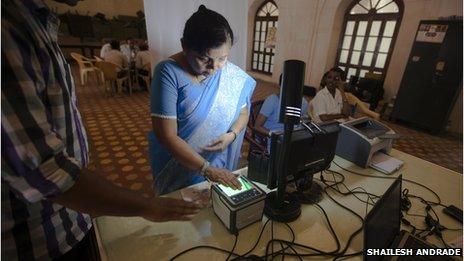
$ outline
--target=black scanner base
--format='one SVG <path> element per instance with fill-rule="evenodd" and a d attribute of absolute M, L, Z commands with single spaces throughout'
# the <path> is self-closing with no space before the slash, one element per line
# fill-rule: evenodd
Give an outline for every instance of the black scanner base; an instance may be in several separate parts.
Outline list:
<path fill-rule="evenodd" d="M 277 193 L 278 192 L 275 191 L 268 193 L 265 200 L 264 213 L 269 219 L 280 222 L 291 222 L 295 220 L 300 216 L 301 212 L 300 204 L 298 200 L 294 195 L 288 194 L 285 195 L 284 201 L 281 206 L 277 206 Z"/>
<path fill-rule="evenodd" d="M 311 184 L 309 189 L 303 190 L 299 190 L 292 193 L 298 200 L 301 204 L 313 204 L 317 203 L 321 201 L 323 197 L 323 189 L 321 185 L 316 182 L 313 181 Z"/>

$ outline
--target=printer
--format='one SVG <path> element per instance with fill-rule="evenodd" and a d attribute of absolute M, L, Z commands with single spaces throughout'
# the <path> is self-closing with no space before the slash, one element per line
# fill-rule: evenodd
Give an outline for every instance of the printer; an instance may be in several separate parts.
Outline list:
<path fill-rule="evenodd" d="M 340 131 L 336 149 L 336 155 L 354 163 L 359 166 L 365 168 L 370 167 L 374 156 L 377 152 L 382 152 L 385 154 L 390 154 L 394 139 L 398 136 L 392 129 L 376 120 L 366 117 L 362 118 L 356 119 L 340 124 Z"/>

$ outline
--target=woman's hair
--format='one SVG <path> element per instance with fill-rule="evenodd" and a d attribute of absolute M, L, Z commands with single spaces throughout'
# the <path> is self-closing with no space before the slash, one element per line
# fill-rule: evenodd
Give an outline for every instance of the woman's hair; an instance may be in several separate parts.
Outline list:
<path fill-rule="evenodd" d="M 339 74 L 342 81 L 346 81 L 346 77 L 345 73 L 341 68 L 337 67 L 334 67 L 325 73 L 324 74 L 321 80 L 320 85 L 322 88 L 326 86 L 326 79 L 329 73 L 331 72 L 335 72 Z"/>
<path fill-rule="evenodd" d="M 232 46 L 234 38 L 232 30 L 226 19 L 220 14 L 207 8 L 201 4 L 197 11 L 187 20 L 183 33 L 183 42 L 186 48 L 196 51 L 200 53 L 204 53 L 209 49 L 218 47 L 229 41 Z"/>

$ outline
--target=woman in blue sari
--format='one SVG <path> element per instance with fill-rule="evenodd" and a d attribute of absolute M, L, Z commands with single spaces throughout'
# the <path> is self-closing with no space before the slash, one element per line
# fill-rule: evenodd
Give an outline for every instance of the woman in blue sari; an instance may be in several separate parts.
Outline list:
<path fill-rule="evenodd" d="M 233 33 L 226 19 L 221 15 L 201 5 L 198 10 L 187 20 L 181 41 L 183 51 L 173 55 L 167 60 L 161 62 L 155 67 L 151 96 L 151 114 L 154 131 L 149 135 L 151 164 L 154 177 L 155 194 L 161 195 L 208 179 L 238 189 L 242 185 L 231 172 L 237 167 L 245 129 L 249 117 L 250 99 L 256 82 L 242 70 L 226 60 L 233 42 Z"/>

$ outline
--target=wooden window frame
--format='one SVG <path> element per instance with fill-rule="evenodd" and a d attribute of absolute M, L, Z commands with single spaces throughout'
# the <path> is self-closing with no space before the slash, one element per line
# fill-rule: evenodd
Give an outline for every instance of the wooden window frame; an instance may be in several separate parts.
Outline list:
<path fill-rule="evenodd" d="M 397 37 L 401 23 L 404 11 L 404 3 L 400 0 L 393 0 L 387 4 L 385 6 L 393 2 L 397 4 L 399 11 L 396 13 L 375 13 L 375 7 L 369 10 L 367 14 L 350 14 L 351 9 L 361 1 L 359 0 L 353 0 L 348 7 L 345 12 L 343 25 L 341 30 L 335 63 L 336 66 L 345 68 L 344 70 L 347 76 L 348 74 L 348 68 L 355 68 L 357 71 L 355 75 L 359 77 L 361 70 L 366 70 L 370 72 L 382 72 L 382 81 L 385 79 Z M 375 63 L 378 55 L 385 27 L 386 21 L 396 21 L 395 28 L 392 36 L 385 63 L 382 69 L 375 67 Z M 381 26 L 379 30 L 378 37 L 371 62 L 371 66 L 363 66 L 362 63 L 365 54 L 371 27 L 373 21 L 381 21 Z M 365 21 L 367 22 L 365 38 L 361 48 L 359 60 L 357 65 L 350 64 L 350 62 L 353 51 L 358 26 L 360 21 Z M 348 55 L 346 63 L 340 63 L 340 60 L 347 23 L 354 20 L 355 24 L 351 40 L 348 51 Z M 379 1 L 377 5 L 381 2 Z"/>
<path fill-rule="evenodd" d="M 253 26 L 253 37 L 251 57 L 251 71 L 269 75 L 272 75 L 271 65 L 275 65 L 271 61 L 275 54 L 274 48 L 263 48 L 264 50 L 260 52 L 261 45 L 261 41 L 265 42 L 266 37 L 268 32 L 267 27 L 266 28 L 264 39 L 261 39 L 261 32 L 259 35 L 259 39 L 256 39 L 256 31 L 257 33 L 256 26 L 257 22 L 260 22 L 260 33 L 261 31 L 261 27 L 263 22 L 274 22 L 274 23 L 278 21 L 278 16 L 270 16 L 269 14 L 265 17 L 258 16 L 258 14 L 264 6 L 268 3 L 272 3 L 278 9 L 277 4 L 272 0 L 267 0 L 262 3 L 257 10 L 255 14 Z M 269 72 L 265 70 L 265 60 L 266 55 L 270 55 Z M 263 55 L 263 70 L 259 70 L 259 55 Z M 256 70 L 253 65 L 254 60 L 253 58 L 256 53 L 258 57 L 257 64 Z M 258 46 L 257 50 L 255 50 L 255 42 L 258 42 Z M 271 49 L 268 53 L 266 49 Z"/>

